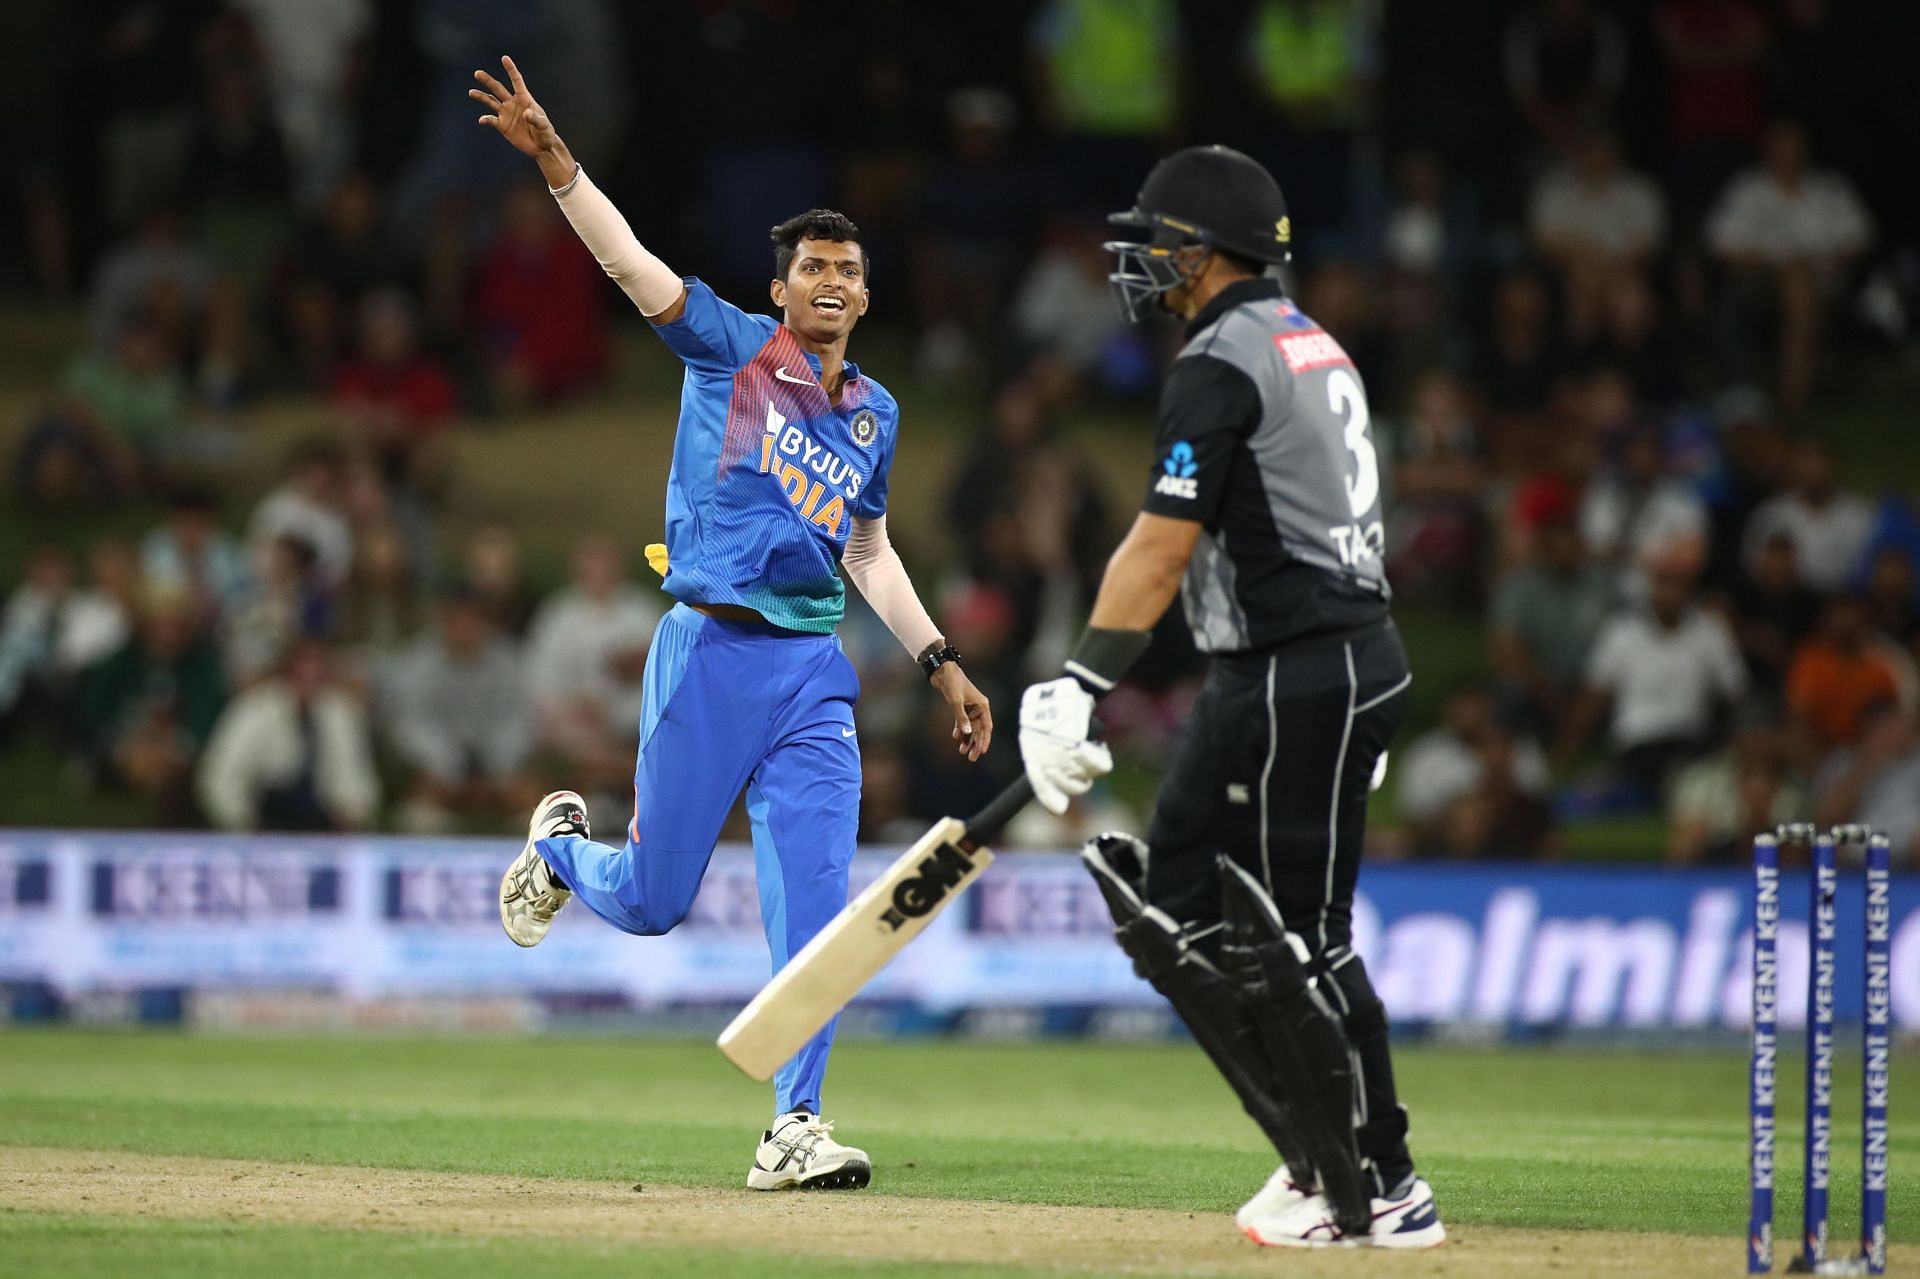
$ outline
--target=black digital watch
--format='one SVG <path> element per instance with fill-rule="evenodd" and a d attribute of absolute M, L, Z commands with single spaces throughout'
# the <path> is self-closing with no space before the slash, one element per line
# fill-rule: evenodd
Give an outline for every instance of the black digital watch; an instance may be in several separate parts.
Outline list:
<path fill-rule="evenodd" d="M 961 653 L 943 638 L 933 642 L 916 659 L 930 681 L 941 666 L 947 663 L 962 664 Z"/>

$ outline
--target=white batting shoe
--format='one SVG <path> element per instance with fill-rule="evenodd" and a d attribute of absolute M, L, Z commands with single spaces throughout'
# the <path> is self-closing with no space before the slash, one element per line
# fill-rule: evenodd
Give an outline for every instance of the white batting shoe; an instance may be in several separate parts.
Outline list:
<path fill-rule="evenodd" d="M 1313 1248 L 1343 1248 L 1359 1246 L 1371 1241 L 1366 1238 L 1355 1238 L 1342 1235 L 1330 1205 L 1322 1194 L 1307 1195 L 1275 1196 L 1276 1204 L 1270 1211 L 1236 1213 L 1236 1222 L 1245 1236 L 1257 1244 L 1270 1247 Z"/>
<path fill-rule="evenodd" d="M 535 808 L 525 846 L 506 871 L 500 884 L 499 903 L 501 922 L 509 938 L 522 947 L 536 946 L 547 934 L 555 917 L 573 895 L 555 876 L 536 848 L 536 841 L 558 835 L 590 836 L 587 815 L 582 797 L 572 791 L 557 791 L 546 796 Z"/>
<path fill-rule="evenodd" d="M 1263 1187 L 1236 1211 L 1233 1221 L 1244 1231 L 1251 1222 L 1279 1213 L 1310 1197 L 1310 1193 L 1292 1181 L 1287 1165 L 1283 1162 L 1269 1178 Z"/>
<path fill-rule="evenodd" d="M 1438 1246 L 1446 1242 L 1446 1233 L 1438 1215 L 1432 1188 L 1424 1179 L 1415 1176 L 1396 1189 L 1397 1193 L 1387 1198 L 1374 1198 L 1371 1202 L 1372 1213 L 1371 1244 L 1376 1247 L 1403 1249 L 1424 1249 Z"/>
<path fill-rule="evenodd" d="M 871 1162 L 865 1151 L 842 1145 L 831 1138 L 833 1124 L 808 1111 L 794 1111 L 777 1117 L 773 1127 L 764 1134 L 746 1181 L 750 1190 L 811 1189 L 832 1190 L 865 1188 L 871 1180 Z"/>

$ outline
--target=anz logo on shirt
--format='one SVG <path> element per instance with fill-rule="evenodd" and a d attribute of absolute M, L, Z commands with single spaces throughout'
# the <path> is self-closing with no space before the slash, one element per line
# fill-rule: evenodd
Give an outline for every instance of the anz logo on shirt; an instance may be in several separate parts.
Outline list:
<path fill-rule="evenodd" d="M 854 465 L 819 443 L 797 425 L 789 425 L 786 418 L 770 404 L 761 449 L 759 472 L 774 476 L 788 499 L 811 524 L 821 528 L 829 538 L 838 539 L 846 516 L 845 504 L 858 496 L 864 479 Z"/>
<path fill-rule="evenodd" d="M 1174 444 L 1161 464 L 1162 473 L 1153 490 L 1159 494 L 1186 499 L 1196 499 L 1198 495 L 1197 466 L 1192 445 L 1184 440 Z"/>

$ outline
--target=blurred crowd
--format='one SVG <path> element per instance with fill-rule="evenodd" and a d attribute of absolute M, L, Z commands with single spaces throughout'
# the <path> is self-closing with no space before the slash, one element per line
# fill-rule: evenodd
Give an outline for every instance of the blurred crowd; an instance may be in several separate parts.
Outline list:
<path fill-rule="evenodd" d="M 893 521 L 908 563 L 1004 720 L 1027 679 L 1057 670 L 1136 493 L 1109 493 L 1071 422 L 1090 413 L 1146 419 L 1174 333 L 1125 327 L 1106 296 L 1102 214 L 1125 205 L 1154 156 L 1180 141 L 1225 140 L 1269 163 L 1291 200 L 1297 249 L 1290 288 L 1352 355 L 1367 384 L 1389 493 L 1389 571 L 1407 618 L 1485 619 L 1485 665 L 1394 753 L 1395 850 L 1447 858 L 1556 856 L 1568 825 L 1596 815 L 1667 813 L 1671 860 L 1731 858 L 1754 830 L 1788 818 L 1869 821 L 1920 857 L 1919 522 L 1902 495 L 1857 492 L 1823 411 L 1848 373 L 1901 358 L 1914 249 L 1837 155 L 1858 155 L 1835 16 L 1826 0 L 1543 0 L 1508 5 L 1473 86 L 1501 136 L 1465 150 L 1394 108 L 1388 82 L 1406 6 L 1379 0 L 1052 0 L 943 7 L 707 0 L 643 18 L 609 0 L 111 0 L 31 14 L 29 91 L 67 103 L 8 167 L 20 260 L 4 283 L 21 301 L 78 305 L 87 335 L 13 439 L 4 509 L 28 530 L 0 618 L 0 743 L 54 743 L 79 794 L 122 793 L 154 824 L 284 829 L 497 829 L 555 783 L 584 790 L 609 829 L 628 804 L 640 670 L 665 599 L 620 528 L 579 542 L 566 565 L 530 564 L 513 520 L 476 523 L 451 476 L 448 442 L 477 423 L 603 395 L 622 307 L 522 159 L 472 123 L 468 75 L 511 50 L 573 147 L 661 252 L 751 306 L 766 287 L 765 227 L 806 204 L 837 203 L 863 225 L 883 301 L 861 336 L 890 324 L 902 367 L 877 373 L 980 405 L 944 511 Z M 1016 764 L 1010 731 L 985 770 L 953 756 L 941 711 L 891 637 L 856 603 L 843 637 L 863 676 L 864 838 L 892 840 L 989 795 Z M 1124 757 L 1151 765 L 1171 748 L 1201 668 L 1175 617 L 1104 715 Z M 233 479 L 254 406 L 284 397 L 325 406 L 327 430 L 293 449 L 266 491 Z M 1030 812 L 1014 839 L 1049 845 L 1141 819 L 1105 786 L 1059 822 Z M 43 538 L 62 518 L 134 511 L 147 523 L 137 538 Z M 804 51 L 829 48 L 839 111 L 825 128 Z"/>

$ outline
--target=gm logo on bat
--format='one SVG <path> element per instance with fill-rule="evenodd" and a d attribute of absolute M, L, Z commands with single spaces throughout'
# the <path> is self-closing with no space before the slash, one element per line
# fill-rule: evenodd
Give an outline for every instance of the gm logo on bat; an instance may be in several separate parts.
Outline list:
<path fill-rule="evenodd" d="M 976 866 L 973 858 L 956 846 L 950 843 L 941 845 L 919 864 L 918 873 L 903 880 L 893 890 L 891 907 L 883 912 L 880 919 L 889 931 L 897 932 L 911 919 L 921 918 L 932 912 L 939 904 Z"/>

